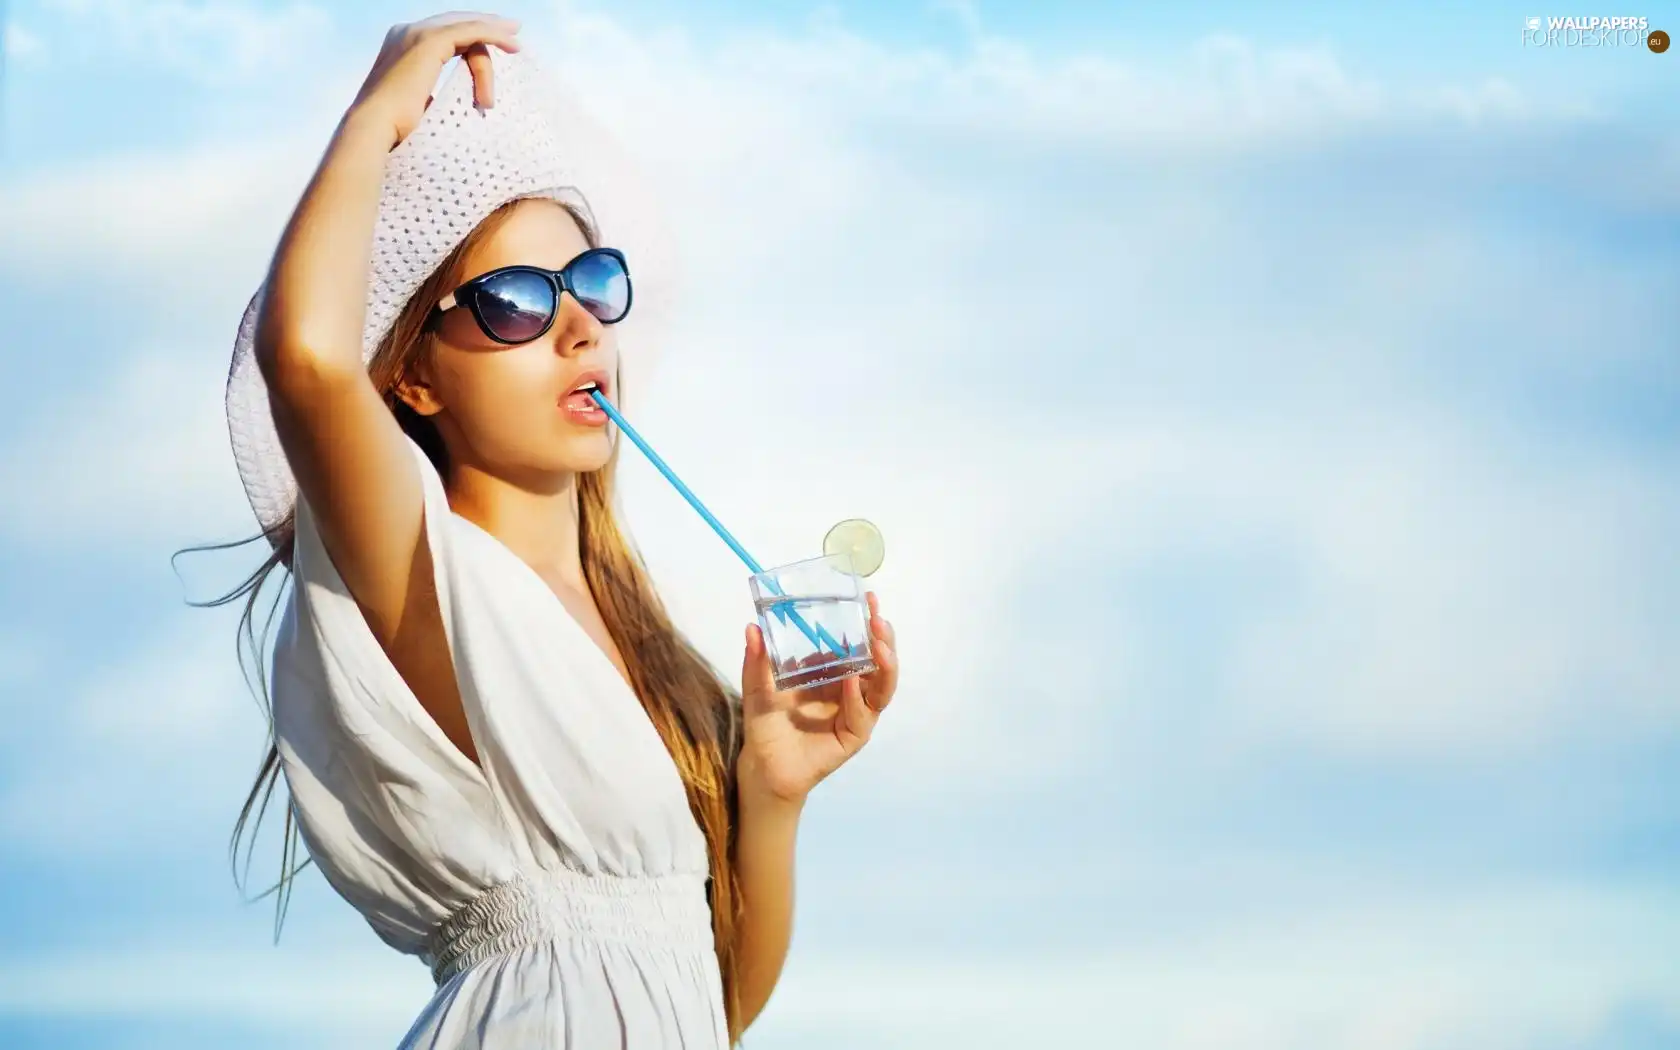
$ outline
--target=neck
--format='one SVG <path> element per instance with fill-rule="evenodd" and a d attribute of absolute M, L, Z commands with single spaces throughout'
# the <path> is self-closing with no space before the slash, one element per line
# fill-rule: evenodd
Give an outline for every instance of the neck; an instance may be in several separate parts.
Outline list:
<path fill-rule="evenodd" d="M 452 509 L 501 541 L 513 553 L 545 577 L 558 580 L 580 590 L 586 589 L 580 555 L 576 474 L 545 474 L 522 478 L 499 477 L 469 463 L 454 467 L 447 486 Z"/>

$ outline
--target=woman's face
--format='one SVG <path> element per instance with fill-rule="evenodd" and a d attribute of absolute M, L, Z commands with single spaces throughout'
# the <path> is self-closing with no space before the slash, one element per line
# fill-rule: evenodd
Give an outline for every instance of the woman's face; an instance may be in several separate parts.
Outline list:
<path fill-rule="evenodd" d="M 487 337 L 464 304 L 446 312 L 437 327 L 432 351 L 415 368 L 419 382 L 403 390 L 404 400 L 439 427 L 452 460 L 470 462 L 496 475 L 538 484 L 545 475 L 596 471 L 606 464 L 613 449 L 606 417 L 587 395 L 573 392 L 588 380 L 595 380 L 609 399 L 614 395 L 618 353 L 612 330 L 586 311 L 571 294 L 564 294 L 550 329 L 532 342 L 509 346 Z M 570 212 L 551 200 L 526 200 L 515 204 L 499 227 L 464 254 L 458 284 L 499 267 L 523 263 L 557 271 L 591 247 Z"/>

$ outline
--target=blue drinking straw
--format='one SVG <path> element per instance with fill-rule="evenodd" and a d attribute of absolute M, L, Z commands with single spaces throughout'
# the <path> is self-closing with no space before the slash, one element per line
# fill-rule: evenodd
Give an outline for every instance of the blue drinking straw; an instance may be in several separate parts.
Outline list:
<path fill-rule="evenodd" d="M 756 576 L 764 572 L 757 562 L 681 480 L 604 396 L 598 388 L 590 392 L 590 396 L 612 421 L 644 454 L 649 460 L 737 555 Z M 838 655 L 850 655 L 850 648 L 837 642 L 820 625 L 813 629 L 791 605 L 783 609 L 778 602 L 775 611 L 779 617 L 790 618 L 814 646 L 820 647 L 825 643 Z M 766 577 L 765 584 L 772 593 L 779 597 L 782 593 L 773 580 Z"/>

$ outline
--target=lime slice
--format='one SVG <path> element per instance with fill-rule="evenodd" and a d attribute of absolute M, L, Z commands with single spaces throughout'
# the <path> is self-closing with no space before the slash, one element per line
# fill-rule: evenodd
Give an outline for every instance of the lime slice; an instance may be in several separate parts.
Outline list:
<path fill-rule="evenodd" d="M 833 526 L 824 537 L 823 548 L 824 555 L 848 554 L 858 575 L 868 577 L 879 569 L 884 559 L 884 539 L 879 529 L 868 520 L 856 518 L 842 521 Z"/>

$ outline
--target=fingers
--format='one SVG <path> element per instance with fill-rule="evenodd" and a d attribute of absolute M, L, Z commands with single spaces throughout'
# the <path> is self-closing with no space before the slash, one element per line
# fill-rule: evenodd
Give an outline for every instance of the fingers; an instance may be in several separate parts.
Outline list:
<path fill-rule="evenodd" d="M 492 61 L 487 48 L 482 44 L 473 44 L 468 47 L 465 53 L 465 61 L 469 68 L 473 79 L 475 102 L 480 109 L 487 109 L 493 107 L 493 70 Z"/>
<path fill-rule="evenodd" d="M 520 50 L 517 34 L 520 25 L 516 20 L 469 12 L 451 12 L 412 24 L 408 30 L 411 46 L 428 49 L 440 63 L 455 55 L 463 55 L 473 80 L 475 103 L 481 108 L 490 108 L 494 102 L 493 68 L 488 46 L 493 44 L 508 52 Z"/>
<path fill-rule="evenodd" d="M 437 41 L 447 46 L 451 53 L 458 53 L 469 46 L 477 44 L 494 44 L 510 51 L 519 49 L 517 35 L 520 25 L 516 20 L 490 16 L 434 25 L 422 30 L 423 38 Z"/>
<path fill-rule="evenodd" d="M 872 647 L 876 669 L 865 677 L 865 689 L 867 701 L 871 709 L 878 713 L 885 710 L 890 704 L 895 693 L 899 674 L 899 660 L 896 652 L 888 644 L 878 641 Z"/>
<path fill-rule="evenodd" d="M 881 616 L 878 595 L 872 591 L 867 594 L 868 605 L 870 613 L 870 625 L 871 633 L 884 639 L 888 646 L 896 646 L 896 633 L 891 623 Z"/>
<path fill-rule="evenodd" d="M 839 717 L 836 727 L 836 733 L 845 751 L 849 754 L 854 753 L 867 743 L 871 736 L 878 717 L 877 710 L 866 701 L 862 681 L 853 675 L 842 682 Z"/>
<path fill-rule="evenodd" d="M 875 671 L 866 676 L 864 689 L 869 707 L 877 713 L 885 709 L 894 696 L 899 675 L 899 659 L 896 647 L 896 633 L 891 623 L 879 614 L 879 599 L 871 591 L 868 597 L 870 612 L 871 653 L 877 666 Z"/>
<path fill-rule="evenodd" d="M 417 36 L 452 31 L 469 26 L 487 26 L 517 29 L 520 24 L 519 20 L 501 16 L 491 12 L 473 11 L 452 11 L 438 14 L 410 23 L 406 27 L 409 33 Z"/>
<path fill-rule="evenodd" d="M 487 22 L 512 21 L 492 12 L 456 10 L 443 12 L 410 23 L 411 27 L 420 30 L 427 30 L 467 22 Z"/>
<path fill-rule="evenodd" d="M 746 628 L 741 683 L 744 704 L 770 696 L 775 691 L 773 670 L 766 649 L 761 629 L 757 624 L 749 624 Z"/>

